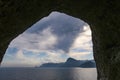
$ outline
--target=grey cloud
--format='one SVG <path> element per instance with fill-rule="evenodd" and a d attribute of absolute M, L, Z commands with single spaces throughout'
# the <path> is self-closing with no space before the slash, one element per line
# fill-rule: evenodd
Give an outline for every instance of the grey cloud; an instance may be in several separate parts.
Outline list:
<path fill-rule="evenodd" d="M 72 45 L 74 41 L 78 36 L 78 34 L 84 31 L 83 27 L 87 25 L 88 25 L 88 24 L 81 20 L 73 17 L 71 16 L 69 16 L 63 13 L 56 12 L 52 12 L 48 17 L 46 17 L 39 21 L 34 25 L 32 27 L 25 31 L 25 33 L 33 34 L 37 34 L 39 36 L 42 32 L 44 30 L 48 28 L 52 29 L 51 30 L 51 33 L 55 35 L 56 35 L 57 39 L 57 43 L 52 46 L 54 46 L 53 50 L 59 49 L 65 51 L 67 53 L 68 53 L 70 48 Z M 31 42 L 33 45 L 34 40 L 33 42 Z"/>

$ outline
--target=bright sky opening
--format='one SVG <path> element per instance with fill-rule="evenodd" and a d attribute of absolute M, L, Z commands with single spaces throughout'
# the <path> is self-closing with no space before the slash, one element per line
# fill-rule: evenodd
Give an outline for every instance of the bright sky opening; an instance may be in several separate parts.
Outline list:
<path fill-rule="evenodd" d="M 93 59 L 92 43 L 91 38 L 91 31 L 89 25 L 83 21 L 79 19 L 68 15 L 63 13 L 57 12 L 53 12 L 48 16 L 43 18 L 37 22 L 23 33 L 21 34 L 11 42 L 7 50 L 1 65 L 3 67 L 31 67 L 38 66 L 44 63 L 52 62 L 57 63 L 61 62 L 65 62 L 67 58 L 71 57 L 76 59 L 78 60 Z"/>

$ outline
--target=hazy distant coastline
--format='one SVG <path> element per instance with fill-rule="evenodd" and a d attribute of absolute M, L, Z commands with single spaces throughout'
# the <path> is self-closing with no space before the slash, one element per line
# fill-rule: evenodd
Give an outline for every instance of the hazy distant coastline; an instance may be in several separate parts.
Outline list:
<path fill-rule="evenodd" d="M 87 68 L 95 68 L 96 66 L 96 65 L 94 60 L 77 60 L 73 58 L 69 58 L 65 61 L 67 62 L 59 63 L 45 63 L 40 66 L 40 68 L 50 68 L 48 67 L 58 68 L 67 67 L 65 68 L 74 67 Z"/>

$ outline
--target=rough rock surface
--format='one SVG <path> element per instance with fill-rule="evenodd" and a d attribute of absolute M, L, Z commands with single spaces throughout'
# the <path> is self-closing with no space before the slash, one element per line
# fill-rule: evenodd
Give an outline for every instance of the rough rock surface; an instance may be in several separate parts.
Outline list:
<path fill-rule="evenodd" d="M 4 53 L 5 55 L 5 50 L 6 50 L 11 40 L 13 39 L 38 20 L 45 16 L 47 16 L 50 12 L 55 11 L 63 12 L 75 17 L 79 18 L 85 21 L 90 25 L 92 32 L 93 45 L 94 57 L 96 62 L 98 74 L 98 80 L 119 80 L 120 78 L 120 36 L 119 38 L 120 32 L 120 0 L 41 0 L 0 0 L 0 61 L 1 63 Z"/>

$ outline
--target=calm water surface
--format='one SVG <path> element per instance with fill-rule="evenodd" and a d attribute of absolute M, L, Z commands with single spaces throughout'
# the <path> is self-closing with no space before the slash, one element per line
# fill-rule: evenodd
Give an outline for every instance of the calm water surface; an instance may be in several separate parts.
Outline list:
<path fill-rule="evenodd" d="M 94 68 L 0 68 L 0 80 L 97 80 L 97 78 L 96 69 Z"/>

